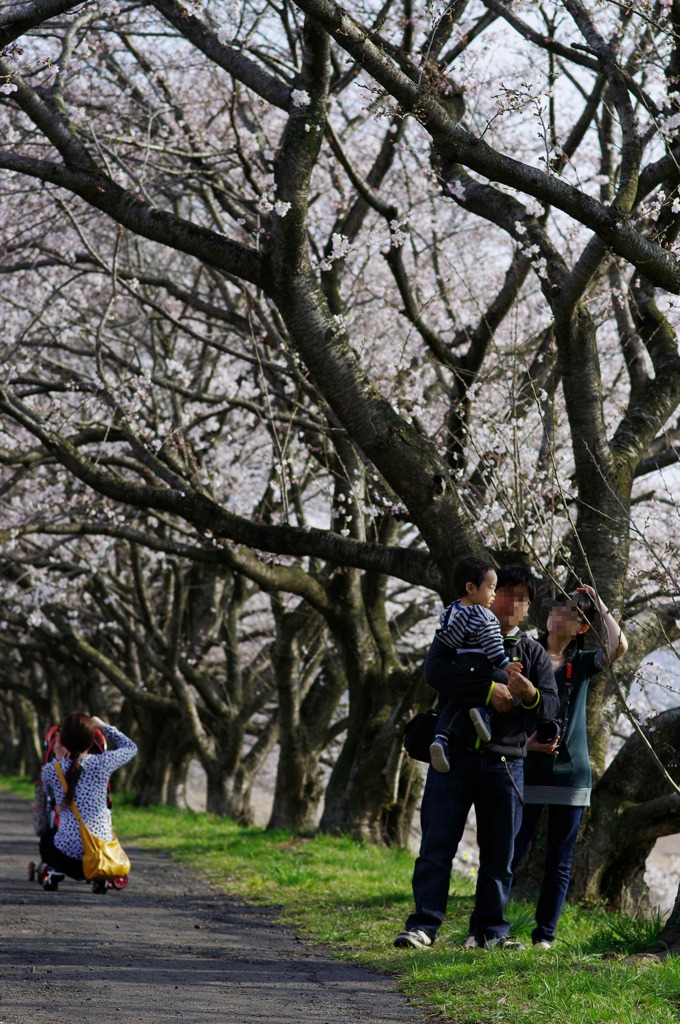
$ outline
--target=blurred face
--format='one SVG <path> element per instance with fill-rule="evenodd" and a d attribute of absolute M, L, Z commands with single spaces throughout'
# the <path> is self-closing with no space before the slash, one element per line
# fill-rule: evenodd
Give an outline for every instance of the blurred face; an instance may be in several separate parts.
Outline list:
<path fill-rule="evenodd" d="M 497 573 L 493 570 L 488 570 L 485 574 L 479 586 L 469 582 L 465 585 L 468 598 L 474 603 L 489 608 L 494 602 L 496 591 Z"/>
<path fill-rule="evenodd" d="M 494 607 L 494 613 L 499 620 L 503 629 L 508 630 L 517 626 L 526 618 L 530 602 L 529 594 L 527 588 L 524 584 L 507 587 L 501 587 L 496 591 Z"/>
<path fill-rule="evenodd" d="M 548 616 L 547 625 L 548 632 L 564 638 L 571 639 L 588 628 L 579 615 L 576 609 L 568 603 L 558 603 L 553 605 Z"/>

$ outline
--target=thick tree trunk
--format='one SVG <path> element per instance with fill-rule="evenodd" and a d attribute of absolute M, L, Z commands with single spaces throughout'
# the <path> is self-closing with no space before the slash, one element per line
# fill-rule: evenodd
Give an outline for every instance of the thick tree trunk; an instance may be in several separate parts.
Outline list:
<path fill-rule="evenodd" d="M 309 749 L 302 729 L 295 735 L 281 740 L 280 754 L 272 812 L 267 825 L 267 829 L 289 829 L 304 832 L 316 829 L 319 805 L 323 795 L 323 783 L 319 763 L 319 751 Z"/>
<path fill-rule="evenodd" d="M 327 634 L 320 619 L 302 604 L 294 612 L 284 613 L 278 598 L 272 598 L 277 627 L 277 637 L 273 649 L 273 663 L 278 695 L 279 751 L 274 799 L 268 829 L 286 828 L 308 832 L 316 827 L 320 802 L 323 796 L 323 779 L 319 764 L 320 757 L 327 745 L 330 723 L 346 684 L 342 673 L 334 670 L 330 655 L 324 655 L 327 643 Z"/>
<path fill-rule="evenodd" d="M 137 804 L 141 806 L 162 805 L 165 801 L 167 783 L 173 765 L 189 754 L 189 749 L 182 733 L 179 718 L 153 716 L 136 708 L 135 714 L 137 726 L 139 754 L 131 763 L 131 776 L 129 784 Z M 120 727 L 127 729 L 127 724 L 123 723 Z"/>
<path fill-rule="evenodd" d="M 680 797 L 663 778 L 639 736 L 634 733 L 619 752 L 594 790 L 591 811 L 575 850 L 573 868 L 573 894 L 576 898 L 603 897 L 609 906 L 634 914 L 649 908 L 643 877 L 645 862 L 657 838 L 680 831 Z M 645 730 L 658 755 L 676 781 L 680 776 L 675 760 L 680 740 L 680 707 L 661 713 Z"/>
<path fill-rule="evenodd" d="M 656 941 L 649 946 L 645 951 L 648 954 L 654 954 L 660 956 L 680 954 L 680 886 L 679 886 L 673 910 L 669 918 Z"/>
<path fill-rule="evenodd" d="M 417 797 L 411 770 L 407 768 L 402 781 L 403 756 L 402 748 L 404 723 L 409 719 L 414 690 L 414 679 L 409 673 L 394 668 L 383 675 L 374 664 L 353 687 L 355 694 L 350 716 L 346 741 L 331 774 L 327 789 L 321 828 L 326 831 L 343 832 L 370 842 L 384 844 L 396 841 L 402 844 L 408 828 Z M 399 810 L 401 785 L 410 795 Z"/>
<path fill-rule="evenodd" d="M 186 759 L 171 763 L 168 773 L 163 798 L 164 804 L 171 807 L 178 807 L 179 790 L 186 785 L 187 770 L 188 766 Z"/>
<path fill-rule="evenodd" d="M 334 676 L 326 669 L 322 678 L 317 681 L 299 708 L 299 694 L 289 694 L 289 700 L 280 692 L 279 714 L 280 740 L 274 799 L 267 829 L 287 828 L 299 831 L 310 831 L 317 827 L 320 805 L 324 795 L 324 779 L 320 763 L 321 757 L 328 744 L 329 724 L 344 688 L 344 676 Z"/>
<path fill-rule="evenodd" d="M 395 801 L 392 805 L 384 807 L 382 833 L 389 844 L 403 848 L 408 846 L 414 815 L 423 790 L 424 778 L 421 764 L 411 759 L 405 752 L 401 750 L 401 760 Z"/>

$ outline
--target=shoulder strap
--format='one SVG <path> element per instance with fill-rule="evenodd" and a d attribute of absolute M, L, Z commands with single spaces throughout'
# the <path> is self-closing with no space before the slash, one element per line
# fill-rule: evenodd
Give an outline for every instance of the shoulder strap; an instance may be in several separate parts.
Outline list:
<path fill-rule="evenodd" d="M 66 794 L 67 789 L 67 785 L 63 771 L 59 762 L 55 760 L 54 763 L 55 770 L 59 778 L 63 788 Z M 71 807 L 78 821 L 79 822 L 83 821 L 74 799 L 71 804 Z"/>

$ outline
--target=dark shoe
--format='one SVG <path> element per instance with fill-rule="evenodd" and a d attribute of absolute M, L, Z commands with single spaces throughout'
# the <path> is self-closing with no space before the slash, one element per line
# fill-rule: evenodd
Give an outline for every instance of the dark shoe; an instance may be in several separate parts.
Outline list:
<path fill-rule="evenodd" d="M 92 881 L 92 892 L 96 894 L 106 894 L 108 887 L 107 881 L 104 879 Z"/>
<path fill-rule="evenodd" d="M 512 940 L 508 935 L 493 939 L 487 939 L 484 944 L 485 949 L 495 948 L 507 950 L 524 950 L 525 946 L 517 940 Z"/>
<path fill-rule="evenodd" d="M 491 729 L 491 723 L 489 713 L 483 708 L 473 708 L 468 711 L 478 736 L 484 742 L 489 742 L 492 736 Z"/>
<path fill-rule="evenodd" d="M 42 887 L 45 891 L 56 891 L 60 882 L 64 880 L 66 874 L 48 868 L 41 883 Z"/>
<path fill-rule="evenodd" d="M 437 771 L 443 773 L 448 773 L 450 769 L 449 752 L 447 737 L 438 733 L 430 747 L 430 756 L 432 767 Z"/>
<path fill-rule="evenodd" d="M 394 941 L 395 946 L 401 948 L 414 948 L 418 949 L 425 948 L 432 946 L 434 941 L 426 932 L 420 929 L 405 929 L 397 935 Z"/>

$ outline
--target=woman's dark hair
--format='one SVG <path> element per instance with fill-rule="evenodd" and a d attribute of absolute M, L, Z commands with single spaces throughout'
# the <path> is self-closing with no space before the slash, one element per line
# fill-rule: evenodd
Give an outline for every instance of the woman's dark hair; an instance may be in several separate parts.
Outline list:
<path fill-rule="evenodd" d="M 597 613 L 597 607 L 588 592 L 576 590 L 566 595 L 559 595 L 551 602 L 551 608 L 557 605 L 568 605 L 575 610 L 582 623 L 590 625 L 594 620 Z M 571 639 L 564 652 L 565 659 L 569 661 L 574 657 L 575 653 L 583 648 L 585 633 L 580 633 Z M 543 647 L 547 647 L 549 631 L 547 630 L 538 638 Z"/>
<path fill-rule="evenodd" d="M 70 755 L 71 762 L 65 774 L 67 786 L 64 802 L 65 806 L 70 806 L 73 801 L 76 787 L 81 771 L 79 756 L 89 750 L 94 740 L 95 734 L 95 727 L 90 716 L 81 712 L 73 712 L 65 718 L 60 728 L 60 742 Z"/>
<path fill-rule="evenodd" d="M 462 559 L 454 566 L 453 573 L 453 580 L 455 591 L 457 596 L 464 596 L 466 592 L 466 584 L 469 582 L 473 583 L 475 587 L 479 587 L 488 571 L 496 571 L 494 565 L 490 562 L 474 556 L 470 556 Z"/>

